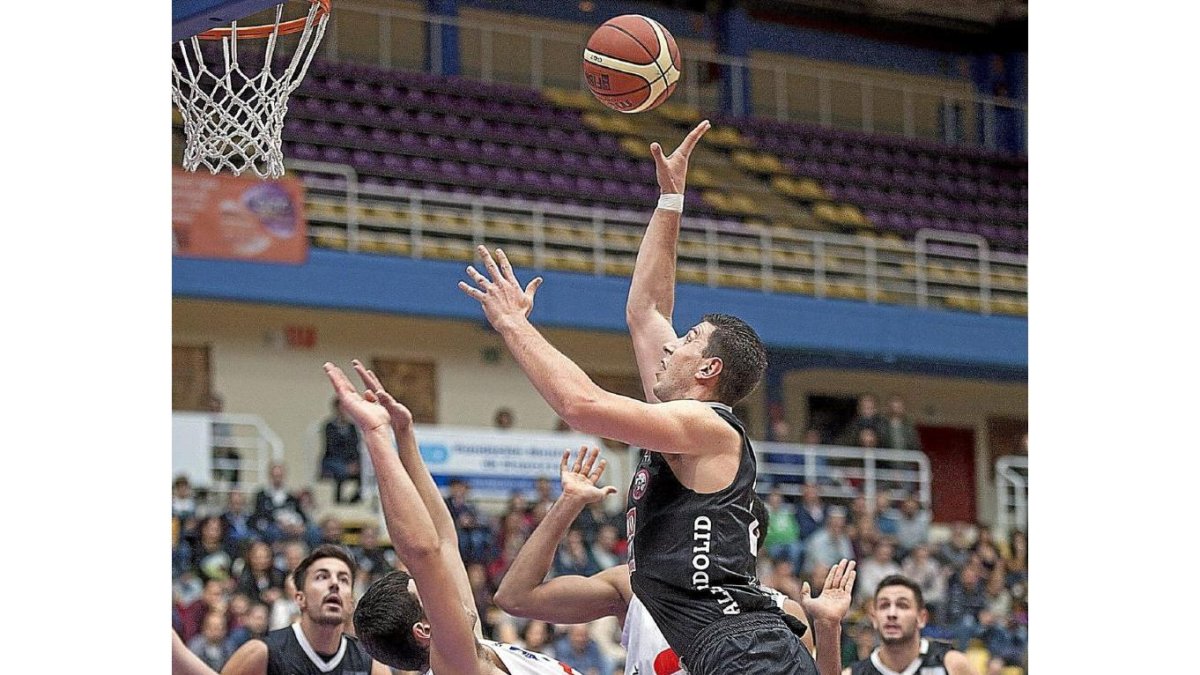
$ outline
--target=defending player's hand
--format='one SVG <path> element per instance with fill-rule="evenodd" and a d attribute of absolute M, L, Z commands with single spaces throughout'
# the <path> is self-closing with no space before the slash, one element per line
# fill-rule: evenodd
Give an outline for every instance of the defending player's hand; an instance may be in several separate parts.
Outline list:
<path fill-rule="evenodd" d="M 598 487 L 596 483 L 602 475 L 607 465 L 607 460 L 603 459 L 595 462 L 600 452 L 599 448 L 594 447 L 589 450 L 586 445 L 581 447 L 572 465 L 568 467 L 571 454 L 571 449 L 564 450 L 560 466 L 562 489 L 562 498 L 584 504 L 588 504 L 602 500 L 606 496 L 617 493 L 617 489 L 612 486 Z"/>
<path fill-rule="evenodd" d="M 480 302 L 491 325 L 498 328 L 503 321 L 519 316 L 527 319 L 532 310 L 535 294 L 543 281 L 542 277 L 536 277 L 522 290 L 507 257 L 501 249 L 497 248 L 494 260 L 486 246 L 477 246 L 477 253 L 491 278 L 486 277 L 472 266 L 466 268 L 467 273 L 476 286 L 460 281 L 458 286 L 464 293 Z"/>
<path fill-rule="evenodd" d="M 381 382 L 373 371 L 368 369 L 358 360 L 354 358 L 352 365 L 369 392 L 374 394 L 376 399 L 383 405 L 390 415 L 393 430 L 398 434 L 410 427 L 413 421 L 412 413 L 408 408 L 394 399 L 383 387 Z"/>
<path fill-rule="evenodd" d="M 810 584 L 806 580 L 802 586 L 801 605 L 807 615 L 815 622 L 828 623 L 840 623 L 848 613 L 851 605 L 853 586 L 856 576 L 855 561 L 843 559 L 837 565 L 832 567 L 826 577 L 822 591 L 816 599 L 812 597 Z"/>
<path fill-rule="evenodd" d="M 697 142 L 711 126 L 708 120 L 703 120 L 688 134 L 676 150 L 668 156 L 664 156 L 662 148 L 657 142 L 651 144 L 650 149 L 656 165 L 656 172 L 661 194 L 684 194 L 689 157 Z"/>
<path fill-rule="evenodd" d="M 360 394 L 341 369 L 332 363 L 326 362 L 323 367 L 334 388 L 338 398 L 340 406 L 365 433 L 390 424 L 390 416 L 387 410 L 378 401 L 374 393 L 368 390 Z"/>

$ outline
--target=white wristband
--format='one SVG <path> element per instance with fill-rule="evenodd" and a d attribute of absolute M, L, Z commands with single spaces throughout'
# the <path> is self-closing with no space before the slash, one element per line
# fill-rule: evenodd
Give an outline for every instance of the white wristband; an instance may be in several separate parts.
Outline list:
<path fill-rule="evenodd" d="M 684 194 L 661 194 L 656 208 L 660 209 L 681 213 L 683 208 Z"/>

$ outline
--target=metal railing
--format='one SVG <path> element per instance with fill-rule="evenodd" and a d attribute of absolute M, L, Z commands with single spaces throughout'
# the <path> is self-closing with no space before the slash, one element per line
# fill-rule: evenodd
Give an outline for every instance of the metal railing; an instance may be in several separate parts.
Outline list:
<path fill-rule="evenodd" d="M 876 494 L 885 493 L 897 499 L 914 494 L 926 509 L 931 508 L 931 475 L 928 457 L 919 451 L 783 443 L 755 441 L 754 446 L 758 460 L 758 488 L 763 493 L 776 486 L 785 495 L 801 496 L 803 484 L 815 484 L 822 499 L 851 500 L 861 495 L 873 506 Z"/>
<path fill-rule="evenodd" d="M 997 535 L 1006 536 L 1011 529 L 1028 530 L 1028 456 L 1004 456 L 997 459 L 995 465 L 995 490 L 997 501 Z"/>
<path fill-rule="evenodd" d="M 875 133 L 886 133 L 994 149 L 1001 146 L 1001 134 L 1015 134 L 1017 149 L 1026 150 L 1027 106 L 1017 100 L 976 94 L 965 79 L 959 87 L 916 84 L 884 75 L 860 75 L 838 69 L 836 64 L 772 63 L 771 59 L 686 53 L 677 99 L 702 110 L 721 109 L 722 82 L 708 75 L 715 72 L 727 78 L 731 113 L 744 116 L 752 107 L 755 115 Z M 582 25 L 578 33 L 542 31 L 497 22 L 435 15 L 392 7 L 380 7 L 347 0 L 334 4 L 334 15 L 321 48 L 325 58 L 337 61 L 368 61 L 381 67 L 446 73 L 442 50 L 445 30 L 456 29 L 460 46 L 461 75 L 487 82 L 503 82 L 539 88 L 549 86 L 587 91 L 580 60 L 588 32 Z"/>
<path fill-rule="evenodd" d="M 680 282 L 847 299 L 988 313 L 1023 314 L 1026 301 L 1026 256 L 990 251 L 982 237 L 923 230 L 916 243 L 777 227 L 758 226 L 690 217 L 685 220 L 678 247 L 677 275 Z M 300 173 L 306 186 L 306 210 L 313 245 L 357 252 L 381 252 L 418 258 L 469 259 L 476 244 L 502 244 L 515 265 L 539 269 L 559 269 L 597 275 L 630 275 L 649 212 L 592 208 L 365 184 L 351 166 L 288 159 L 288 168 Z"/>
<path fill-rule="evenodd" d="M 230 492 L 263 485 L 267 482 L 270 462 L 283 460 L 284 447 L 281 438 L 258 415 L 217 413 L 211 415 L 210 428 L 211 475 L 207 477 L 190 476 L 193 481 L 205 486 L 211 499 L 215 497 L 224 498 Z"/>

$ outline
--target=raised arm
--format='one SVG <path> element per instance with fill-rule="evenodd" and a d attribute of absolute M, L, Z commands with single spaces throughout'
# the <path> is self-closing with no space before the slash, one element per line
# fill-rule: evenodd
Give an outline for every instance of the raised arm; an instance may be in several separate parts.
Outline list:
<path fill-rule="evenodd" d="M 462 601 L 450 570 L 455 565 L 462 566 L 456 550 L 453 558 L 444 555 L 434 523 L 410 477 L 394 451 L 390 415 L 371 390 L 359 394 L 342 371 L 330 362 L 323 366 L 338 396 L 340 405 L 361 429 L 375 469 L 387 530 L 393 546 L 417 584 L 422 606 L 431 627 L 431 663 L 435 671 L 476 675 L 480 670 L 476 654 L 477 644 L 472 627 L 475 622 L 473 603 L 470 608 Z"/>
<path fill-rule="evenodd" d="M 801 605 L 811 621 L 810 626 L 815 633 L 815 645 L 816 659 L 819 675 L 838 675 L 842 672 L 841 655 L 841 624 L 850 609 L 854 582 L 856 576 L 855 561 L 844 559 L 831 568 L 826 577 L 821 594 L 816 598 L 812 597 L 810 584 L 806 580 L 802 586 Z"/>
<path fill-rule="evenodd" d="M 172 630 L 172 675 L 218 675 L 195 654 L 189 650 L 177 633 Z"/>
<path fill-rule="evenodd" d="M 514 358 L 543 398 L 572 429 L 665 453 L 706 454 L 726 451 L 738 442 L 738 433 L 707 405 L 699 401 L 683 400 L 652 404 L 607 392 L 594 383 L 583 370 L 550 344 L 527 319 L 533 300 L 532 292 L 522 290 L 504 253 L 497 248 L 495 260 L 484 246 L 479 246 L 477 251 L 491 276 L 490 280 L 470 266 L 466 269 L 478 288 L 460 281 L 459 288 L 480 302 L 490 323 L 501 335 Z"/>
<path fill-rule="evenodd" d="M 609 615 L 624 616 L 630 591 L 627 567 L 623 565 L 607 569 L 589 577 L 566 575 L 545 580 L 553 562 L 556 548 L 576 518 L 587 505 L 616 492 L 614 487 L 599 488 L 595 485 L 606 467 L 606 460 L 595 461 L 599 453 L 599 448 L 588 449 L 584 446 L 569 469 L 570 450 L 564 451 L 561 463 L 562 493 L 524 544 L 503 578 L 494 598 L 499 607 L 513 616 L 541 620 L 553 623 L 584 623 Z"/>
<path fill-rule="evenodd" d="M 419 447 L 412 428 L 413 418 L 411 412 L 387 392 L 374 372 L 366 368 L 359 360 L 355 359 L 351 363 L 367 389 L 373 393 L 376 399 L 387 411 L 391 420 L 391 427 L 395 437 L 398 456 L 404 469 L 415 487 L 418 494 L 434 525 L 444 556 L 455 558 L 458 563 L 450 565 L 450 573 L 463 602 L 471 606 L 474 602 L 469 580 L 459 551 L 457 533 L 454 522 L 445 502 L 420 454 Z M 477 637 L 482 637 L 481 622 L 475 622 L 474 629 Z"/>
<path fill-rule="evenodd" d="M 639 372 L 647 402 L 659 401 L 653 392 L 657 362 L 662 356 L 663 345 L 677 338 L 672 323 L 676 270 L 677 244 L 681 221 L 681 210 L 675 210 L 672 203 L 655 209 L 639 247 L 626 306 L 626 320 L 630 331 Z M 683 196 L 684 192 L 688 159 L 698 140 L 711 126 L 706 119 L 692 130 L 676 150 L 666 157 L 658 143 L 652 143 L 650 147 L 655 164 L 661 194 Z"/>

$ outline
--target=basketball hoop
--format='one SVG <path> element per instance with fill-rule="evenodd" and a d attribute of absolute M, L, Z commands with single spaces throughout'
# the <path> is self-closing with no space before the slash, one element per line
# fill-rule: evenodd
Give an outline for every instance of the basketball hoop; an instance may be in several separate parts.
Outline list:
<path fill-rule="evenodd" d="M 274 23 L 240 28 L 235 20 L 228 28 L 215 28 L 178 42 L 178 56 L 172 59 L 173 99 L 182 117 L 186 141 L 183 157 L 183 167 L 192 172 L 204 165 L 213 175 L 227 168 L 236 176 L 249 169 L 261 178 L 278 178 L 285 174 L 281 145 L 281 135 L 289 97 L 303 79 L 324 33 L 330 12 L 330 0 L 309 0 L 308 15 L 287 21 L 283 20 L 285 1 L 275 7 Z M 294 52 L 277 75 L 272 69 L 278 36 L 299 33 L 299 39 Z M 258 56 L 250 57 L 251 64 L 238 63 L 239 40 L 266 38 L 267 42 L 260 70 L 255 70 Z M 220 41 L 220 52 L 214 56 L 209 49 L 212 66 L 206 65 L 201 41 Z M 223 57 L 224 69 L 217 68 Z"/>

